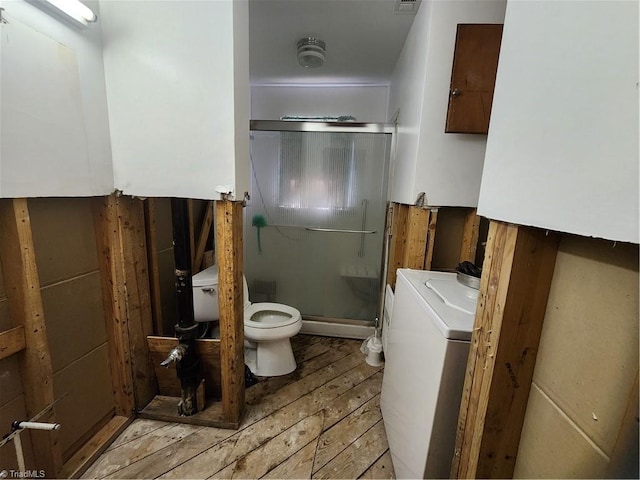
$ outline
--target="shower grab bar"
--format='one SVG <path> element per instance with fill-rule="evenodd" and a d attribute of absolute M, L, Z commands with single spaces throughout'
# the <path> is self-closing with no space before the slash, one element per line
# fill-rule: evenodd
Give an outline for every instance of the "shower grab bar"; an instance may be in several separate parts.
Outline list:
<path fill-rule="evenodd" d="M 339 233 L 362 234 L 374 234 L 378 232 L 375 230 L 359 230 L 337 229 L 314 227 L 299 225 L 270 224 L 268 224 L 267 227 L 286 228 L 293 228 L 304 229 L 308 231 L 320 232 L 333 233 Z"/>
<path fill-rule="evenodd" d="M 310 227 L 303 227 L 306 229 L 304 230 L 320 232 L 341 233 L 364 234 L 374 234 L 377 232 L 374 230 L 357 230 L 335 229 L 326 228 Z"/>

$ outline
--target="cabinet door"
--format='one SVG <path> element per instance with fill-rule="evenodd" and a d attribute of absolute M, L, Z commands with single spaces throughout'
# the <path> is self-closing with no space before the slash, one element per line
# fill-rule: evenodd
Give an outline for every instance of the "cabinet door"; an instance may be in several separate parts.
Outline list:
<path fill-rule="evenodd" d="M 486 134 L 488 129 L 502 34 L 502 24 L 458 24 L 457 31 L 445 133 L 473 133 Z"/>

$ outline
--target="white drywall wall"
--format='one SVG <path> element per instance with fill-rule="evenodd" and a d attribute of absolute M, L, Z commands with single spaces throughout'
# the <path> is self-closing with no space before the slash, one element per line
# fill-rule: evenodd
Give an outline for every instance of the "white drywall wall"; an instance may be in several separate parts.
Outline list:
<path fill-rule="evenodd" d="M 489 218 L 583 235 L 638 243 L 639 198 L 638 193 L 638 1 L 510 1 L 507 9 L 478 212 Z"/>
<path fill-rule="evenodd" d="M 248 181 L 249 108 L 248 49 L 247 28 L 248 22 L 248 5 L 246 0 L 192 1 L 123 1 L 101 1 L 106 82 L 112 140 L 115 187 L 127 194 L 146 196 L 169 196 L 211 199 L 218 199 L 217 186 L 227 186 L 241 198 Z"/>
<path fill-rule="evenodd" d="M 318 85 L 314 86 L 298 85 L 253 85 L 251 89 L 251 118 L 258 120 L 276 120 L 285 115 L 306 116 L 329 116 L 352 115 L 360 122 L 386 122 L 388 87 L 384 85 Z"/>
<path fill-rule="evenodd" d="M 3 0 L 0 5 L 4 9 L 3 16 L 8 23 L 0 26 L 2 35 L 1 106 L 0 197 L 77 196 L 105 195 L 113 191 L 113 179 L 102 53 L 100 23 L 91 24 L 86 30 L 53 16 L 22 0 Z M 99 15 L 98 2 L 85 2 Z"/>
<path fill-rule="evenodd" d="M 436 206 L 476 206 L 478 197 L 486 140 L 486 136 L 466 134 L 444 134 L 457 24 L 462 23 L 503 23 L 506 0 L 458 1 L 423 0 L 393 74 L 390 88 L 388 118 L 392 118 L 398 112 L 398 132 L 396 156 L 392 170 L 392 188 L 391 199 L 396 202 L 413 204 L 419 192 L 425 192 L 428 205 Z"/>

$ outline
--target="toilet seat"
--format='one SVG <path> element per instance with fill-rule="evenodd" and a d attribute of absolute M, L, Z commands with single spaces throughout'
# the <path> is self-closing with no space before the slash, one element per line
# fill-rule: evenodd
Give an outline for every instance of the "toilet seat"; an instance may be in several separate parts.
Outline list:
<path fill-rule="evenodd" d="M 244 323 L 245 327 L 250 327 L 260 329 L 275 329 L 288 326 L 299 322 L 301 316 L 299 310 L 287 305 L 275 303 L 264 302 L 249 305 L 245 308 L 244 317 Z"/>

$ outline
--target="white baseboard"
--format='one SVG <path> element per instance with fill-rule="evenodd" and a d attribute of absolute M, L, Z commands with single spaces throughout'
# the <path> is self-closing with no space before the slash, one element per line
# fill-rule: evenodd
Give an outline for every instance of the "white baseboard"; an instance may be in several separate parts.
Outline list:
<path fill-rule="evenodd" d="M 357 339 L 365 339 L 374 334 L 374 327 L 370 326 L 318 321 L 314 320 L 307 320 L 303 319 L 302 322 L 301 334 L 306 334 Z"/>

